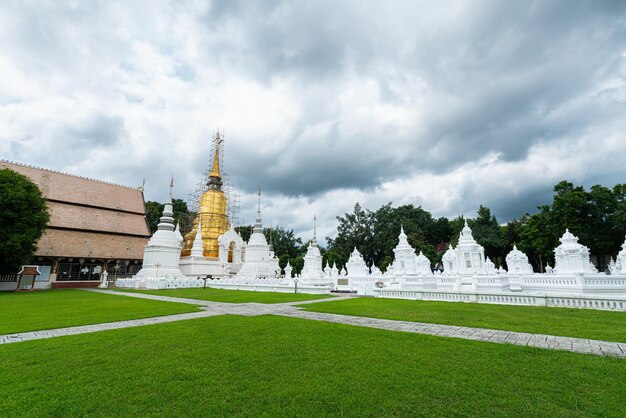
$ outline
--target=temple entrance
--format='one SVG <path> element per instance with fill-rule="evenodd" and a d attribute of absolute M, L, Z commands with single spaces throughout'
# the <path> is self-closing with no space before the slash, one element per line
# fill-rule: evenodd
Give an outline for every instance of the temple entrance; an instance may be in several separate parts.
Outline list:
<path fill-rule="evenodd" d="M 233 262 L 234 251 L 235 243 L 234 241 L 231 241 L 228 252 L 228 262 L 231 263 Z"/>

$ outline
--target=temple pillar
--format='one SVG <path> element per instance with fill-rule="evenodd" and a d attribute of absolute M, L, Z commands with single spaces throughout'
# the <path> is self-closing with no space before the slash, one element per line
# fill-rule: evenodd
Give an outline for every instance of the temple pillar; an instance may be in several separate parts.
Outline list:
<path fill-rule="evenodd" d="M 53 258 L 52 263 L 50 277 L 49 281 L 51 282 L 49 283 L 56 282 L 56 277 L 57 279 L 59 260 L 60 262 L 61 258 Z"/>

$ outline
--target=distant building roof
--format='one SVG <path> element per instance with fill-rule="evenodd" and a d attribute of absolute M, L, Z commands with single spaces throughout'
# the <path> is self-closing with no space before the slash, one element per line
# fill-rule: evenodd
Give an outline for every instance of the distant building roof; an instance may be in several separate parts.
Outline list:
<path fill-rule="evenodd" d="M 143 193 L 140 189 L 133 188 L 31 166 L 0 160 L 0 169 L 7 168 L 29 177 L 40 189 L 47 200 L 51 216 L 48 227 L 38 243 L 37 256 L 139 259 L 143 258 L 143 249 L 150 234 L 146 220 Z"/>

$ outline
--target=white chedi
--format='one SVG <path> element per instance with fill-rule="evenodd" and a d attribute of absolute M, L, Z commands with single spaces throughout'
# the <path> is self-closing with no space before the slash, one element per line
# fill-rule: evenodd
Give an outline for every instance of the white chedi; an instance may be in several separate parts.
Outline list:
<path fill-rule="evenodd" d="M 533 273 L 533 269 L 529 262 L 527 255 L 517 249 L 516 245 L 514 245 L 513 248 L 505 258 L 508 269 L 508 273 L 516 275 L 531 274 Z"/>
<path fill-rule="evenodd" d="M 415 264 L 416 266 L 416 273 L 420 275 L 424 275 L 429 276 L 433 275 L 431 267 L 431 263 L 429 259 L 424 255 L 422 251 L 420 251 L 419 255 L 416 256 Z"/>
<path fill-rule="evenodd" d="M 355 247 L 346 265 L 346 268 L 350 276 L 365 276 L 369 275 L 369 270 L 362 256 L 359 251 Z"/>
<path fill-rule="evenodd" d="M 204 253 L 203 242 L 201 232 L 202 228 L 201 217 L 199 217 L 198 222 L 196 234 L 192 247 L 191 252 L 191 257 L 196 258 L 204 258 Z"/>
<path fill-rule="evenodd" d="M 487 274 L 487 270 L 485 264 L 484 248 L 476 242 L 473 237 L 471 229 L 465 219 L 465 224 L 460 234 L 458 244 L 456 248 L 450 247 L 446 252 L 442 258 L 444 269 L 444 274 L 449 275 L 454 274 L 464 276 L 483 275 Z"/>
<path fill-rule="evenodd" d="M 448 249 L 442 257 L 442 262 L 444 271 L 443 272 L 444 275 L 448 275 L 452 274 L 458 270 L 457 263 L 457 257 L 456 252 L 452 246 L 453 245 L 449 245 Z"/>
<path fill-rule="evenodd" d="M 255 224 L 250 238 L 244 248 L 245 260 L 238 273 L 238 277 L 252 278 L 253 277 L 274 277 L 280 275 L 280 269 L 278 260 L 275 256 L 273 251 L 267 241 L 263 232 L 260 205 L 260 191 L 259 194 L 259 204 L 257 212 Z"/>
<path fill-rule="evenodd" d="M 314 217 L 314 233 L 304 258 L 304 265 L 300 275 L 302 284 L 321 285 L 330 283 L 330 281 L 326 278 L 322 268 L 322 257 L 316 239 L 316 217 Z"/>
<path fill-rule="evenodd" d="M 401 230 L 398 239 L 398 245 L 393 249 L 394 255 L 394 260 L 389 268 L 394 274 L 399 276 L 407 274 L 413 274 L 417 271 L 416 264 L 416 258 L 414 248 L 408 243 L 407 236 L 403 230 L 403 226 L 401 226 Z"/>
<path fill-rule="evenodd" d="M 487 274 L 484 263 L 485 257 L 483 247 L 477 243 L 473 237 L 471 229 L 468 225 L 467 220 L 465 220 L 465 224 L 460 235 L 458 244 L 455 249 L 457 256 L 458 273 L 462 275 Z"/>
<path fill-rule="evenodd" d="M 288 260 L 287 264 L 284 269 L 285 273 L 285 278 L 290 279 L 292 279 L 292 271 L 293 269 Z"/>
<path fill-rule="evenodd" d="M 148 242 L 144 249 L 144 254 L 142 268 L 133 278 L 136 286 L 145 287 L 144 281 L 165 278 L 179 279 L 184 277 L 182 273 L 179 269 L 180 251 L 182 247 L 182 237 L 177 227 L 174 227 L 174 222 L 171 195 L 172 182 L 170 185 L 170 199 L 164 206 L 162 216 L 155 232 Z"/>
<path fill-rule="evenodd" d="M 324 277 L 322 266 L 322 258 L 321 254 L 317 245 L 312 243 L 308 246 L 307 252 L 304 258 L 304 265 L 301 272 L 301 276 L 303 279 L 319 279 Z"/>
<path fill-rule="evenodd" d="M 578 237 L 574 236 L 567 228 L 560 240 L 561 244 L 555 250 L 555 263 L 554 272 L 557 274 L 575 274 L 596 273 L 597 271 L 591 262 L 588 248 L 578 242 Z"/>

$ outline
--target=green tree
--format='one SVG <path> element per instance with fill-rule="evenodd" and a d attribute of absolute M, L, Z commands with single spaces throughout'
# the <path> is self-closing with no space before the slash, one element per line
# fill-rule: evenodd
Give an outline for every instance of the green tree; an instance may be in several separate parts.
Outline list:
<path fill-rule="evenodd" d="M 302 255 L 298 255 L 298 256 L 292 259 L 290 259 L 290 263 L 293 268 L 292 272 L 292 276 L 296 277 L 295 276 L 295 275 L 300 274 L 304 266 L 304 258 Z"/>
<path fill-rule="evenodd" d="M 279 266 L 281 269 L 281 273 L 285 274 L 284 273 L 284 270 L 288 263 L 290 258 L 289 255 L 290 254 L 284 254 L 279 257 Z"/>
<path fill-rule="evenodd" d="M 0 173 L 0 273 L 7 274 L 18 272 L 21 266 L 29 261 L 36 250 L 36 243 L 43 233 L 50 218 L 46 203 L 38 187 L 28 177 L 8 169 L 2 169 Z"/>
<path fill-rule="evenodd" d="M 244 242 L 248 242 L 252 233 L 253 226 L 249 225 L 245 225 L 247 226 L 240 226 L 235 228 L 235 229 L 240 235 Z"/>
<path fill-rule="evenodd" d="M 191 223 L 188 221 L 189 213 L 187 205 L 183 200 L 174 198 L 172 201 L 172 206 L 174 222 L 176 224 L 181 224 L 181 233 L 184 234 L 191 230 Z M 145 203 L 146 211 L 146 218 L 152 235 L 158 229 L 158 225 L 164 209 L 165 204 L 153 201 L 148 201 Z"/>
<path fill-rule="evenodd" d="M 502 232 L 507 243 L 507 253 L 513 249 L 513 245 L 519 244 L 521 240 L 521 235 L 528 221 L 530 214 L 525 214 L 517 219 L 513 219 L 508 222 L 507 225 L 501 227 Z"/>
<path fill-rule="evenodd" d="M 278 227 L 274 228 L 264 228 L 264 234 L 268 243 L 271 242 L 274 249 L 275 254 L 279 257 L 286 254 L 290 257 L 295 257 L 299 254 L 299 250 L 302 245 L 302 241 L 300 237 L 296 237 L 293 230 L 287 230 L 282 227 Z"/>
<path fill-rule="evenodd" d="M 374 233 L 373 224 L 373 215 L 371 211 L 363 209 L 358 202 L 354 207 L 354 212 L 350 214 L 346 213 L 343 217 L 337 217 L 338 225 L 337 229 L 338 233 L 335 239 L 327 238 L 328 248 L 333 248 L 337 263 L 342 266 L 346 264 L 353 249 L 356 248 L 361 252 L 366 263 L 370 266 L 375 256 L 377 249 L 373 242 Z"/>
<path fill-rule="evenodd" d="M 553 251 L 557 244 L 558 240 L 552 218 L 553 218 L 549 205 L 544 205 L 539 207 L 539 213 L 530 216 L 524 228 L 520 234 L 519 250 L 525 253 L 536 271 L 544 272 L 546 264 L 550 264 L 554 267 L 554 258 Z"/>
<path fill-rule="evenodd" d="M 148 201 L 145 203 L 146 213 L 146 217 L 151 234 L 153 234 L 157 229 L 160 217 L 162 216 L 163 204 L 153 201 Z"/>
<path fill-rule="evenodd" d="M 440 242 L 448 242 L 452 234 L 452 226 L 446 217 L 435 220 L 429 212 L 418 206 L 404 205 L 394 208 L 391 203 L 387 203 L 374 212 L 362 208 L 358 203 L 353 213 L 338 217 L 338 233 L 336 239 L 328 239 L 328 248 L 332 253 L 333 260 L 340 266 L 345 265 L 354 247 L 360 252 L 368 266 L 377 265 L 381 270 L 385 270 L 394 257 L 393 249 L 397 246 L 401 225 L 407 235 L 409 242 L 417 251 L 422 251 L 434 263 L 438 262 L 441 256 L 435 249 Z"/>

